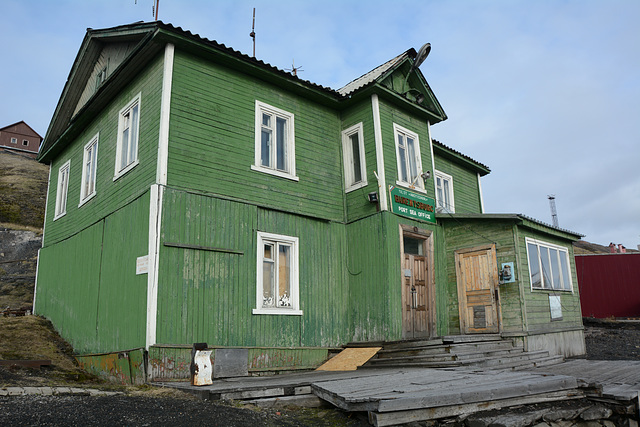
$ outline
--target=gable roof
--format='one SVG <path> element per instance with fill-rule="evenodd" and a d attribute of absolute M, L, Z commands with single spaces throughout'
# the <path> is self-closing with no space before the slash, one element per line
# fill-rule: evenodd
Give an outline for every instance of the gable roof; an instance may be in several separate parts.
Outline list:
<path fill-rule="evenodd" d="M 31 127 L 24 121 L 20 121 L 15 123 L 14 123 L 4 127 L 0 128 L 0 131 L 7 131 L 9 128 L 23 124 L 29 130 L 33 133 L 33 137 L 34 136 L 40 137 L 41 142 L 43 138 Z"/>
<path fill-rule="evenodd" d="M 379 84 L 382 79 L 416 57 L 416 51 L 412 48 L 352 82 L 340 90 L 336 90 L 304 80 L 285 71 L 212 40 L 207 39 L 178 27 L 158 21 L 147 23 L 141 22 L 103 29 L 88 29 L 73 64 L 45 137 L 38 159 L 45 162 L 50 161 L 53 157 L 66 143 L 57 144 L 60 139 L 72 139 L 74 123 L 84 114 L 88 112 L 98 113 L 105 104 L 104 99 L 114 95 L 126 80 L 144 67 L 147 62 L 161 51 L 168 42 L 190 51 L 216 55 L 218 59 L 249 74 L 257 75 L 295 91 L 301 91 L 321 102 L 333 104 L 334 108 L 340 108 L 340 101 L 348 99 L 355 93 L 377 85 L 381 92 L 393 92 Z M 122 42 L 127 41 L 134 45 L 125 59 L 109 72 L 107 78 L 93 94 L 87 93 L 88 82 L 95 70 L 95 64 L 106 43 Z M 422 83 L 421 91 L 428 92 L 429 98 L 437 104 L 438 115 L 404 95 L 394 91 L 390 96 L 395 96 L 411 108 L 434 117 L 434 122 L 444 120 L 446 116 L 418 68 L 415 72 Z M 348 91 L 342 91 L 348 87 Z"/>

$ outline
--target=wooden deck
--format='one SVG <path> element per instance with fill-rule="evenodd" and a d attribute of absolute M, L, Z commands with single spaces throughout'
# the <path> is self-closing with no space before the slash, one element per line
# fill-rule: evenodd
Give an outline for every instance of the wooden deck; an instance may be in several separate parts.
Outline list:
<path fill-rule="evenodd" d="M 160 384 L 198 394 L 203 398 L 242 400 L 266 406 L 299 403 L 307 405 L 326 401 L 347 411 L 367 411 L 372 424 L 380 426 L 450 417 L 491 409 L 553 401 L 576 399 L 586 397 L 634 404 L 638 411 L 640 383 L 640 362 L 571 360 L 560 364 L 523 371 L 484 371 L 477 368 L 452 368 L 442 369 L 420 368 L 380 368 L 343 372 L 319 371 L 263 377 L 247 377 L 216 380 L 209 386 L 195 387 L 185 383 L 166 383 Z M 602 393 L 598 393 L 596 383 L 602 386 Z"/>

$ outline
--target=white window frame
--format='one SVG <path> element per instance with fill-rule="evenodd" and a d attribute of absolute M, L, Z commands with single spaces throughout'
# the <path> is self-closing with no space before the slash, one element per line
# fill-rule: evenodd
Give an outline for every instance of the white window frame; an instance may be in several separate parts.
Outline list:
<path fill-rule="evenodd" d="M 256 100 L 255 103 L 255 159 L 251 169 L 257 171 L 297 181 L 300 179 L 296 176 L 295 157 L 295 135 L 294 114 L 283 110 L 260 101 Z M 262 132 L 263 128 L 262 119 L 264 113 L 275 118 L 285 119 L 286 123 L 285 131 L 286 135 L 284 149 L 285 149 L 284 170 L 278 169 L 276 165 L 262 166 Z M 273 163 L 277 162 L 275 150 L 272 150 L 273 154 L 270 159 Z M 265 128 L 275 133 L 274 126 Z"/>
<path fill-rule="evenodd" d="M 417 134 L 395 123 L 393 124 L 394 132 L 394 142 L 396 150 L 397 170 L 397 179 L 396 184 L 423 192 L 426 192 L 423 179 L 420 177 L 423 172 L 421 157 L 419 138 Z M 400 137 L 406 138 L 408 137 L 414 140 L 414 152 L 413 154 L 415 163 L 416 173 L 417 174 L 413 181 L 411 180 L 409 168 L 411 164 L 407 163 L 412 159 L 405 141 L 404 154 L 401 153 Z M 403 162 L 407 170 L 407 182 L 401 179 Z"/>
<path fill-rule="evenodd" d="M 79 207 L 95 196 L 96 192 L 97 163 L 98 159 L 98 150 L 99 132 L 84 147 L 81 187 L 80 200 Z M 89 184 L 89 188 L 87 190 L 87 184 Z"/>
<path fill-rule="evenodd" d="M 27 146 L 29 145 L 29 141 L 25 139 L 23 139 L 22 144 L 23 146 Z"/>
<path fill-rule="evenodd" d="M 363 124 L 361 122 L 348 128 L 342 132 L 343 158 L 344 168 L 345 188 L 345 192 L 349 192 L 366 186 L 368 185 L 367 177 L 363 135 Z M 355 180 L 356 169 L 355 165 L 353 145 L 351 139 L 352 135 L 356 135 L 358 139 L 358 151 L 360 162 L 360 173 L 361 179 L 357 183 Z"/>
<path fill-rule="evenodd" d="M 118 117 L 118 128 L 116 154 L 114 181 L 135 167 L 139 162 L 138 154 L 140 142 L 139 137 L 141 110 L 141 95 L 139 92 L 125 107 L 120 110 Z M 136 122 L 129 125 L 128 130 L 127 153 L 124 153 L 123 147 L 125 142 L 123 138 L 123 134 L 125 130 L 127 115 L 132 112 L 135 107 L 137 107 L 137 115 Z M 121 166 L 123 155 L 129 156 L 129 148 L 134 141 L 135 147 L 131 156 L 126 165 Z M 132 125 L 135 125 L 134 132 L 131 132 Z"/>
<path fill-rule="evenodd" d="M 527 252 L 527 263 L 529 275 L 531 291 L 566 292 L 573 292 L 573 284 L 569 251 L 567 247 L 557 245 L 531 238 L 526 238 L 525 241 Z M 541 275 L 542 287 L 534 287 L 530 263 L 531 255 L 529 248 L 530 244 L 537 246 L 537 256 L 538 268 L 543 274 L 542 262 L 541 258 L 542 254 L 541 247 L 552 249 L 557 251 L 557 260 L 559 268 L 559 276 L 561 280 L 560 287 L 555 283 L 553 283 L 553 274 L 550 272 Z M 563 270 L 561 257 L 564 257 L 566 264 L 566 272 L 569 278 L 565 278 Z M 551 265 L 551 254 L 548 250 L 549 256 L 549 265 Z M 547 287 L 547 280 L 551 280 L 551 286 Z M 568 288 L 564 283 L 568 279 Z"/>
<path fill-rule="evenodd" d="M 436 199 L 436 212 L 442 212 L 455 213 L 455 202 L 454 198 L 453 177 L 450 175 L 440 171 L 436 170 L 434 172 L 434 180 Z M 438 180 L 448 181 L 448 192 L 449 206 L 445 206 L 446 204 L 446 195 L 444 200 L 440 201 Z M 441 190 L 444 196 L 445 190 L 444 185 Z"/>
<path fill-rule="evenodd" d="M 57 185 L 56 194 L 56 204 L 55 208 L 54 221 L 66 214 L 67 201 L 69 181 L 70 171 L 70 159 L 59 168 Z"/>
<path fill-rule="evenodd" d="M 253 314 L 294 315 L 302 315 L 299 304 L 299 239 L 295 237 L 263 232 L 257 232 L 257 264 L 256 308 L 252 310 Z M 274 253 L 278 254 L 277 247 L 278 244 L 286 245 L 291 248 L 290 259 L 290 290 L 291 294 L 289 299 L 290 307 L 263 307 L 263 274 L 264 252 L 264 244 L 274 243 Z M 274 257 L 275 284 L 278 280 L 279 269 L 277 264 L 278 258 Z"/>
<path fill-rule="evenodd" d="M 17 144 L 18 141 L 17 138 L 13 137 L 12 136 L 10 142 L 13 144 Z"/>

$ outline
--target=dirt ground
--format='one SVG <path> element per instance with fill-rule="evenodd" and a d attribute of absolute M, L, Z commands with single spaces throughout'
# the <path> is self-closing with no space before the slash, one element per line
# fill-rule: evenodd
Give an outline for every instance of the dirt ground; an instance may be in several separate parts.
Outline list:
<path fill-rule="evenodd" d="M 69 426 L 73 425 L 92 426 L 106 425 L 115 426 L 327 426 L 369 426 L 365 414 L 346 413 L 329 407 L 317 409 L 262 409 L 213 401 L 201 401 L 175 390 L 110 386 L 87 377 L 75 382 L 69 377 L 63 381 L 66 385 L 73 384 L 79 387 L 95 387 L 123 391 L 124 395 L 104 397 L 76 396 L 30 396 L 0 397 L 0 425 Z M 585 335 L 589 360 L 640 360 L 640 323 L 587 321 Z M 0 385 L 42 385 L 50 382 L 45 373 L 25 369 L 11 370 L 0 368 Z M 449 422 L 412 424 L 423 426 L 454 425 Z M 56 384 L 62 380 L 57 376 Z"/>

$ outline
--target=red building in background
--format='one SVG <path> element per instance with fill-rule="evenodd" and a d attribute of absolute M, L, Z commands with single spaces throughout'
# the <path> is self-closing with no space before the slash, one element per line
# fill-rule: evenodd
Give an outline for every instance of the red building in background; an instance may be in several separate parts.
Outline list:
<path fill-rule="evenodd" d="M 2 128 L 0 128 L 0 150 L 4 149 L 23 154 L 33 158 L 36 157 L 41 143 L 43 139 L 39 134 L 23 121 L 21 121 Z"/>
<path fill-rule="evenodd" d="M 631 253 L 622 253 L 579 255 L 575 256 L 582 312 L 584 317 L 604 318 L 615 317 L 640 317 L 640 253 L 635 252 Z"/>

